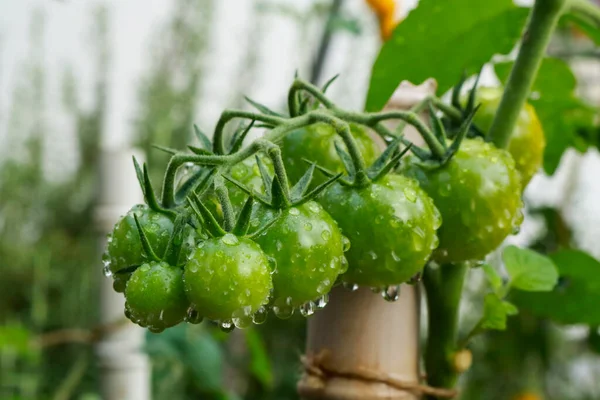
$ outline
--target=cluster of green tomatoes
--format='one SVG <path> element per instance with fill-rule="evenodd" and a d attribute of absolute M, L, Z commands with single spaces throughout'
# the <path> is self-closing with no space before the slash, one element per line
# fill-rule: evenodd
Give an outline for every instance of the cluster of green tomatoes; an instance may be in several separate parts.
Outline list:
<path fill-rule="evenodd" d="M 430 107 L 429 127 L 412 112 L 355 113 L 339 109 L 312 85 L 297 79 L 289 92 L 289 115 L 282 115 L 250 100 L 260 113 L 226 110 L 217 124 L 212 142 L 196 128 L 201 147 L 192 146 L 186 151 L 164 149 L 173 154 L 166 171 L 161 199 L 157 198 L 145 168 L 134 162 L 147 204 L 134 206 L 113 228 L 103 260 L 105 275 L 113 277 L 115 290 L 124 293 L 126 299 L 125 316 L 156 333 L 185 321 L 196 324 L 204 319 L 215 321 L 226 331 L 264 322 L 270 310 L 280 318 L 288 318 L 297 310 L 305 317 L 326 306 L 330 290 L 337 284 L 354 291 L 360 286 L 370 287 L 389 302 L 398 299 L 401 283 L 414 283 L 429 260 L 442 264 L 481 260 L 518 227 L 521 221 L 521 195 L 523 186 L 540 166 L 544 138 L 532 108 L 525 109 L 507 152 L 483 140 L 501 96 L 500 90 L 473 90 L 468 99 L 459 99 L 460 84 L 451 104 L 437 110 L 427 101 L 422 104 Z M 393 131 L 381 123 L 392 118 L 413 124 L 423 136 L 429 149 L 417 147 L 404 138 L 400 128 Z M 255 123 L 268 130 L 262 138 L 244 146 L 244 139 Z M 252 120 L 226 137 L 224 126 L 235 117 Z M 368 134 L 377 133 L 386 143 L 385 149 Z M 482 103 L 478 113 L 474 103 Z"/>

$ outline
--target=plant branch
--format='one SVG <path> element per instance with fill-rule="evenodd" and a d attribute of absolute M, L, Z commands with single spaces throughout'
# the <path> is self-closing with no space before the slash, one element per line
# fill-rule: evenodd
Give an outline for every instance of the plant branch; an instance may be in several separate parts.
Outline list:
<path fill-rule="evenodd" d="M 578 16 L 583 18 L 587 21 L 595 25 L 600 30 L 600 7 L 588 0 L 569 0 L 568 7 L 569 11 Z"/>
<path fill-rule="evenodd" d="M 428 309 L 428 334 L 425 355 L 425 365 L 428 384 L 435 387 L 448 388 L 454 388 L 459 373 L 455 370 L 453 361 L 457 348 L 457 336 L 459 317 L 459 307 L 465 275 L 468 267 L 464 262 L 460 264 L 446 264 L 433 268 L 430 264 L 425 268 L 423 279 L 426 292 Z M 428 399 L 437 399 L 437 396 L 428 396 Z"/>
<path fill-rule="evenodd" d="M 529 23 L 523 35 L 521 46 L 507 82 L 503 96 L 489 133 L 489 138 L 497 147 L 506 148 L 520 112 L 524 105 L 540 66 L 552 34 L 568 0 L 535 0 Z"/>

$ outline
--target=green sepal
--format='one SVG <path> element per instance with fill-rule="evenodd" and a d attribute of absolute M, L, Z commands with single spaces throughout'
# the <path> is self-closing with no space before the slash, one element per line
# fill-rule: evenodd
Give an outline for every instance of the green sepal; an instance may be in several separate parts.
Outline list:
<path fill-rule="evenodd" d="M 372 164 L 368 167 L 367 172 L 369 175 L 375 173 L 385 166 L 388 161 L 392 156 L 402 141 L 404 136 L 399 136 L 391 141 L 386 148 Z"/>
<path fill-rule="evenodd" d="M 458 150 L 462 141 L 465 137 L 469 131 L 474 117 L 480 106 L 479 104 L 466 118 L 461 125 L 455 138 L 447 152 L 446 161 L 448 161 Z"/>
<path fill-rule="evenodd" d="M 266 106 L 253 100 L 246 96 L 243 98 L 255 108 L 262 113 L 268 115 L 282 118 L 286 118 L 286 116 L 273 110 Z"/>
<path fill-rule="evenodd" d="M 298 206 L 311 200 L 315 198 L 323 191 L 337 181 L 343 176 L 343 173 L 338 173 L 319 185 L 308 193 L 301 197 L 299 200 L 292 203 L 292 206 Z"/>
<path fill-rule="evenodd" d="M 197 194 L 192 193 L 187 199 L 189 205 L 198 218 L 203 224 L 203 226 L 211 237 L 221 237 L 227 233 L 219 224 L 213 215 L 203 203 Z"/>
<path fill-rule="evenodd" d="M 271 194 L 270 190 L 272 185 L 272 180 L 266 167 L 258 155 L 256 155 L 255 158 L 264 187 L 267 194 L 267 198 L 271 200 Z"/>
<path fill-rule="evenodd" d="M 340 75 L 341 74 L 336 74 L 325 83 L 320 91 L 324 94 L 331 85 Z"/>
<path fill-rule="evenodd" d="M 233 209 L 229 196 L 227 188 L 224 183 L 223 179 L 221 175 L 215 177 L 214 184 L 214 191 L 216 195 L 221 206 L 221 210 L 223 215 L 223 227 L 226 232 L 231 232 L 234 227 L 235 223 L 235 217 Z"/>
<path fill-rule="evenodd" d="M 145 198 L 146 195 L 145 190 L 145 182 L 144 175 L 140 166 L 135 156 L 132 156 L 132 158 L 138 182 L 139 182 L 142 192 Z"/>
<path fill-rule="evenodd" d="M 300 103 L 299 108 L 299 115 L 302 115 L 308 112 L 311 99 L 309 96 L 304 96 L 304 97 Z"/>
<path fill-rule="evenodd" d="M 262 122 L 254 125 L 255 128 L 261 128 L 272 129 L 276 126 L 275 125 L 264 122 Z"/>
<path fill-rule="evenodd" d="M 317 164 L 315 164 L 315 168 L 328 178 L 331 178 L 338 175 L 334 172 L 327 169 Z M 350 181 L 343 178 L 339 178 L 338 180 L 341 185 L 348 186 L 348 187 L 353 186 L 353 182 Z M 310 165 L 314 164 L 314 162 L 310 160 L 304 158 L 301 160 Z"/>
<path fill-rule="evenodd" d="M 269 221 L 264 224 L 260 227 L 254 232 L 249 235 L 247 235 L 248 238 L 253 239 L 259 236 L 267 230 L 280 218 L 282 214 L 282 210 L 278 210 L 278 214 Z"/>
<path fill-rule="evenodd" d="M 160 259 L 153 250 L 141 225 L 136 214 L 134 212 L 134 218 L 138 231 L 139 236 L 143 251 L 146 257 L 151 261 L 161 261 Z"/>
<path fill-rule="evenodd" d="M 193 126 L 195 135 L 199 141 L 202 147 L 207 150 L 212 150 L 213 146 L 211 141 L 206 134 L 205 135 L 195 123 Z"/>
<path fill-rule="evenodd" d="M 186 225 L 187 215 L 182 214 L 178 214 L 176 218 L 174 223 L 174 227 L 168 242 L 164 255 L 162 259 L 168 263 L 169 265 L 176 266 L 178 262 L 183 242 L 183 232 Z"/>
<path fill-rule="evenodd" d="M 451 104 L 456 108 L 460 110 L 462 110 L 462 106 L 460 102 L 460 95 L 461 91 L 466 79 L 466 75 L 465 71 L 463 71 L 460 78 L 458 84 L 453 87 L 451 95 Z"/>
<path fill-rule="evenodd" d="M 180 152 L 178 150 L 168 147 L 156 144 L 152 144 L 151 147 L 155 149 L 159 150 L 168 154 L 173 155 L 177 154 Z"/>
<path fill-rule="evenodd" d="M 374 183 L 386 175 L 392 170 L 396 167 L 402 157 L 412 148 L 413 144 L 412 143 L 406 147 L 397 154 L 383 167 L 372 176 L 368 176 Z"/>
<path fill-rule="evenodd" d="M 338 141 L 334 141 L 334 143 L 335 149 L 347 172 L 349 177 L 352 179 L 355 176 L 356 172 L 351 156 L 343 149 L 340 146 Z"/>
<path fill-rule="evenodd" d="M 229 181 L 249 196 L 253 197 L 254 199 L 267 206 L 271 205 L 270 199 L 251 189 L 247 187 L 247 186 L 228 175 L 222 175 L 224 179 Z"/>
<path fill-rule="evenodd" d="M 423 161 L 427 161 L 431 160 L 432 155 L 429 151 L 422 148 L 403 138 L 402 137 L 402 142 L 408 147 L 409 145 L 411 151 L 419 160 Z"/>
<path fill-rule="evenodd" d="M 476 77 L 476 79 L 474 84 L 469 93 L 469 94 L 466 107 L 463 114 L 467 115 L 471 113 L 475 108 L 476 94 L 478 85 L 483 69 L 481 69 Z"/>
<path fill-rule="evenodd" d="M 132 273 L 139 268 L 142 264 L 138 264 L 136 265 L 132 265 L 128 267 L 120 269 L 118 271 L 112 272 L 116 275 L 123 275 L 127 274 Z"/>
<path fill-rule="evenodd" d="M 313 163 L 293 187 L 290 192 L 290 197 L 293 202 L 301 198 L 304 194 L 308 188 L 312 179 L 314 172 L 315 168 L 315 164 Z"/>
<path fill-rule="evenodd" d="M 256 121 L 253 119 L 249 125 L 245 127 L 242 125 L 235 131 L 231 138 L 228 151 L 230 155 L 231 154 L 237 152 L 241 148 L 244 141 L 247 135 L 253 127 Z"/>
<path fill-rule="evenodd" d="M 429 113 L 430 124 L 433 132 L 438 141 L 442 144 L 443 147 L 446 151 L 448 148 L 446 142 L 446 134 L 445 129 L 441 120 L 437 115 L 436 112 L 430 103 L 428 103 Z"/>
<path fill-rule="evenodd" d="M 151 183 L 149 175 L 146 164 L 141 168 L 135 157 L 133 157 L 134 169 L 135 167 L 137 178 L 142 188 L 143 195 L 148 206 L 154 211 L 162 213 L 170 216 L 174 216 L 177 214 L 173 211 L 168 209 L 163 208 L 158 201 Z"/>
<path fill-rule="evenodd" d="M 233 234 L 237 236 L 245 236 L 248 230 L 254 204 L 254 200 L 252 196 L 248 196 L 248 197 L 243 207 L 239 213 L 236 223 L 232 231 Z"/>
<path fill-rule="evenodd" d="M 271 204 L 273 208 L 279 209 L 288 208 L 291 204 L 290 199 L 286 195 L 284 191 L 283 187 L 277 175 L 275 175 L 272 180 L 270 191 Z"/>
<path fill-rule="evenodd" d="M 193 153 L 197 155 L 212 155 L 215 154 L 211 151 L 204 148 L 199 147 L 191 145 L 187 145 L 188 149 Z"/>
<path fill-rule="evenodd" d="M 199 194 L 203 194 L 205 190 L 209 187 L 212 182 L 216 169 L 212 168 L 206 169 L 202 168 L 197 171 L 187 180 L 179 187 L 175 195 L 176 203 L 179 204 L 183 203 L 188 196 L 190 192 L 195 192 Z"/>

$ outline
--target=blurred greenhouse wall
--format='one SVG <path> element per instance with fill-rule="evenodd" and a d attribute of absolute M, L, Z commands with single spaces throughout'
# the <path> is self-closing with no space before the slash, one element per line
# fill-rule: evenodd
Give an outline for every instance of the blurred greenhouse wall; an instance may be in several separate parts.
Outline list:
<path fill-rule="evenodd" d="M 193 122 L 209 133 L 225 107 L 244 107 L 243 94 L 277 109 L 283 109 L 286 89 L 296 72 L 309 79 L 332 1 L 323 0 L 7 0 L 0 2 L 0 399 L 99 399 L 99 372 L 93 347 L 108 327 L 99 325 L 99 281 L 104 279 L 96 243 L 93 212 L 98 200 L 98 155 L 102 149 L 120 150 L 135 145 L 143 151 L 156 183 L 167 158 L 150 147 L 152 143 L 180 149 L 190 140 Z M 160 335 L 148 334 L 144 350 L 152 359 L 154 398 L 182 399 L 294 399 L 299 357 L 304 343 L 304 320 L 299 317 L 285 323 L 272 319 L 261 327 L 225 335 L 209 325 L 175 327 Z M 329 93 L 343 107 L 358 108 L 362 106 L 372 63 L 380 45 L 377 23 L 362 0 L 344 0 L 341 12 L 329 27 L 334 33 L 320 77 L 321 82 L 338 73 L 342 74 Z M 585 239 L 598 236 L 599 216 L 597 171 L 600 158 L 593 149 L 585 157 L 570 153 L 555 178 L 537 177 L 527 194 L 535 207 L 559 207 L 578 229 L 573 233 L 580 246 L 600 258 L 597 245 Z M 600 370 L 599 363 L 585 354 L 574 357 L 567 349 L 568 367 L 549 376 L 581 380 L 577 399 L 600 397 L 598 383 L 585 377 Z M 599 102 L 600 63 L 597 56 L 575 58 L 581 89 L 591 101 Z M 532 240 L 543 233 L 546 225 L 533 217 L 531 230 L 524 229 L 516 240 Z M 406 14 L 416 1 L 405 0 L 399 13 Z M 475 375 L 472 384 L 476 399 L 482 390 Z M 491 368 L 482 373 L 494 373 L 494 360 L 480 360 Z M 585 208 L 585 213 L 572 213 L 573 208 Z M 573 193 L 563 205 L 566 191 Z M 572 346 L 579 342 L 575 333 Z"/>

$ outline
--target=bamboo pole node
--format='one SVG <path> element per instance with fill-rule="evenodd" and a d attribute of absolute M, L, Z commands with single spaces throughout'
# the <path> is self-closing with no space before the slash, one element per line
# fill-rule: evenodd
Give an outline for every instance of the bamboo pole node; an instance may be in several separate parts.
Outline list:
<path fill-rule="evenodd" d="M 300 360 L 306 375 L 324 382 L 333 377 L 341 377 L 345 378 L 385 384 L 394 388 L 406 391 L 418 396 L 427 395 L 434 396 L 440 398 L 454 398 L 458 395 L 458 391 L 454 389 L 437 388 L 422 384 L 418 382 L 410 382 L 399 379 L 390 374 L 362 368 L 351 370 L 345 370 L 328 366 L 327 361 L 331 352 L 327 349 L 323 349 L 316 354 L 310 353 L 301 356 Z"/>

